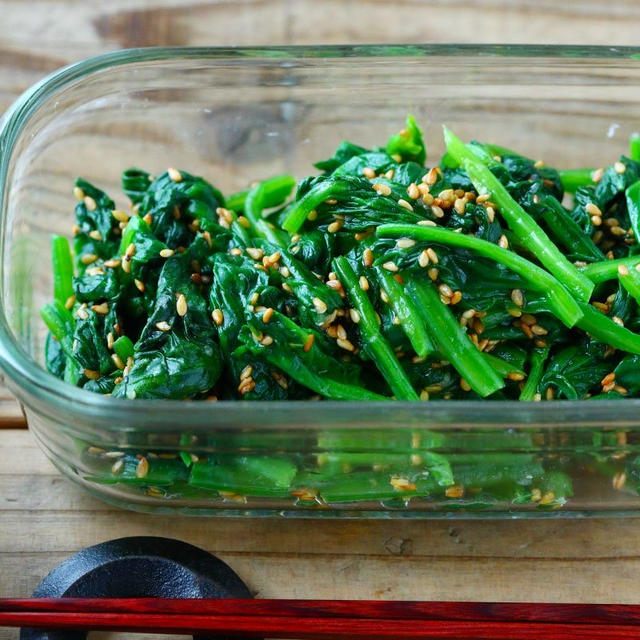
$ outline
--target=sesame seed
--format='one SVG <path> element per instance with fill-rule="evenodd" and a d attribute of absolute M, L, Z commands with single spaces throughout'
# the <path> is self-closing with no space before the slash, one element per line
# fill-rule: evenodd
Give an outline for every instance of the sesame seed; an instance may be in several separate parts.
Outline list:
<path fill-rule="evenodd" d="M 321 299 L 318 297 L 314 297 L 312 301 L 315 308 L 318 313 L 323 314 L 327 312 L 327 306 L 325 302 Z"/>
<path fill-rule="evenodd" d="M 312 334 L 308 334 L 303 345 L 303 351 L 308 352 L 312 348 L 314 341 L 314 335 Z"/>
<path fill-rule="evenodd" d="M 84 320 L 88 319 L 89 315 L 89 314 L 86 309 L 87 308 L 81 307 L 76 311 L 76 316 L 81 319 Z"/>
<path fill-rule="evenodd" d="M 486 202 L 491 199 L 490 198 L 490 194 L 481 194 L 477 196 L 476 201 L 477 204 L 481 204 Z"/>
<path fill-rule="evenodd" d="M 433 248 L 430 248 L 426 249 L 427 254 L 430 260 L 433 264 L 438 264 L 439 262 L 438 256 L 434 249 Z"/>
<path fill-rule="evenodd" d="M 508 240 L 504 234 L 499 238 L 498 242 L 498 246 L 499 246 L 504 249 L 508 249 L 509 245 Z"/>
<path fill-rule="evenodd" d="M 455 499 L 462 498 L 464 494 L 464 488 L 459 485 L 452 485 L 445 490 L 445 496 L 448 498 L 453 498 Z"/>
<path fill-rule="evenodd" d="M 614 316 L 610 319 L 612 319 L 612 321 L 620 326 L 624 327 L 624 323 L 622 319 L 617 316 Z"/>
<path fill-rule="evenodd" d="M 335 220 L 335 221 L 328 225 L 327 230 L 328 233 L 335 233 L 341 229 L 343 225 L 343 221 L 341 220 Z"/>
<path fill-rule="evenodd" d="M 388 261 L 384 263 L 383 262 L 382 267 L 386 270 L 387 270 L 391 272 L 397 272 L 399 269 L 395 262 L 391 261 Z"/>
<path fill-rule="evenodd" d="M 349 315 L 352 322 L 356 324 L 360 322 L 361 318 L 360 314 L 358 310 L 350 307 L 349 311 Z"/>
<path fill-rule="evenodd" d="M 95 230 L 91 230 L 88 234 L 91 239 L 98 241 L 102 241 L 102 235 L 99 231 Z"/>
<path fill-rule="evenodd" d="M 388 304 L 389 302 L 389 298 L 386 292 L 382 289 L 380 291 L 380 298 L 384 304 L 385 303 Z"/>
<path fill-rule="evenodd" d="M 519 307 L 523 307 L 524 305 L 524 298 L 522 290 L 518 289 L 514 289 L 511 293 L 511 300 Z"/>
<path fill-rule="evenodd" d="M 626 230 L 623 228 L 619 226 L 612 226 L 609 230 L 612 236 L 621 237 L 625 235 L 626 235 Z"/>
<path fill-rule="evenodd" d="M 599 227 L 602 223 L 602 218 L 598 215 L 592 215 L 590 219 L 592 224 L 597 227 L 598 225 Z"/>
<path fill-rule="evenodd" d="M 429 269 L 427 273 L 429 277 L 432 281 L 436 281 L 438 279 L 439 275 L 439 271 L 437 268 L 433 267 Z"/>
<path fill-rule="evenodd" d="M 100 378 L 100 373 L 97 371 L 90 369 L 84 369 L 84 373 L 87 378 L 95 380 L 99 378 Z"/>
<path fill-rule="evenodd" d="M 615 172 L 619 174 L 623 174 L 626 170 L 626 166 L 623 162 L 618 161 L 614 163 L 613 167 Z"/>
<path fill-rule="evenodd" d="M 315 209 L 311 211 L 310 212 L 307 216 L 307 220 L 311 221 L 315 221 L 316 220 L 318 215 L 316 210 Z"/>
<path fill-rule="evenodd" d="M 407 201 L 403 199 L 399 199 L 398 201 L 398 205 L 410 211 L 414 210 L 412 205 Z"/>
<path fill-rule="evenodd" d="M 378 195 L 384 196 L 388 196 L 392 193 L 391 189 L 388 185 L 381 183 L 375 183 L 372 188 L 378 193 Z"/>
<path fill-rule="evenodd" d="M 102 315 L 106 315 L 109 311 L 109 307 L 107 302 L 104 302 L 100 304 L 92 305 L 91 309 L 95 312 Z"/>
<path fill-rule="evenodd" d="M 128 222 L 130 218 L 130 215 L 125 211 L 116 209 L 112 211 L 112 216 L 119 222 Z"/>
<path fill-rule="evenodd" d="M 616 376 L 615 372 L 612 372 L 608 374 L 601 380 L 601 386 L 606 386 L 614 382 Z"/>
<path fill-rule="evenodd" d="M 533 167 L 537 169 L 544 167 L 544 161 L 540 160 L 538 160 L 534 163 Z"/>
<path fill-rule="evenodd" d="M 144 456 L 140 456 L 139 461 L 136 467 L 136 477 L 141 479 L 146 477 L 148 473 L 149 469 L 149 465 L 148 460 Z"/>
<path fill-rule="evenodd" d="M 264 256 L 262 260 L 264 266 L 268 268 L 276 265 L 281 258 L 281 254 L 279 252 L 275 252 L 268 256 Z"/>
<path fill-rule="evenodd" d="M 210 232 L 208 231 L 203 231 L 201 235 L 205 240 L 210 249 L 211 247 L 212 249 L 213 243 Z"/>
<path fill-rule="evenodd" d="M 261 345 L 266 346 L 270 346 L 274 342 L 273 338 L 269 335 L 265 335 L 263 339 L 260 342 Z"/>
<path fill-rule="evenodd" d="M 97 254 L 92 253 L 88 253 L 81 256 L 80 261 L 82 264 L 87 265 L 91 264 L 97 261 L 99 259 L 98 258 Z"/>
<path fill-rule="evenodd" d="M 97 209 L 97 204 L 95 200 L 91 197 L 89 196 L 85 196 L 83 200 L 86 208 L 91 211 L 93 211 Z"/>
<path fill-rule="evenodd" d="M 602 217 L 602 212 L 598 206 L 594 203 L 590 202 L 585 205 L 585 210 L 589 215 Z"/>
<path fill-rule="evenodd" d="M 108 268 L 116 268 L 121 265 L 121 260 L 117 259 L 112 259 L 104 262 L 104 266 Z"/>
<path fill-rule="evenodd" d="M 250 365 L 246 365 L 248 366 L 245 366 L 240 374 L 240 380 L 251 378 L 251 376 L 253 372 L 253 367 Z"/>
<path fill-rule="evenodd" d="M 419 198 L 421 194 L 419 189 L 417 185 L 415 183 L 411 183 L 407 189 L 407 195 L 408 195 L 410 199 L 414 200 Z"/>
<path fill-rule="evenodd" d="M 396 243 L 396 247 L 400 249 L 404 249 L 413 247 L 416 243 L 414 239 L 408 238 L 399 238 Z"/>
<path fill-rule="evenodd" d="M 438 288 L 440 294 L 447 297 L 451 297 L 453 294 L 453 290 L 446 284 L 440 284 Z"/>
<path fill-rule="evenodd" d="M 260 260 L 264 257 L 264 252 L 261 248 L 250 247 L 245 250 L 248 255 L 253 259 L 256 260 Z"/>
<path fill-rule="evenodd" d="M 438 218 L 442 218 L 444 217 L 444 213 L 443 209 L 439 206 L 435 204 L 434 203 L 431 207 L 431 211 L 434 216 Z"/>
<path fill-rule="evenodd" d="M 115 365 L 118 369 L 123 370 L 125 366 L 125 364 L 117 353 L 111 354 L 111 358 Z"/>
<path fill-rule="evenodd" d="M 186 315 L 188 310 L 187 301 L 185 295 L 181 293 L 177 297 L 176 304 L 176 308 L 178 315 L 182 317 Z"/>
<path fill-rule="evenodd" d="M 398 477 L 393 477 L 390 479 L 390 483 L 393 488 L 399 491 L 415 491 L 417 486 L 406 478 Z"/>
<path fill-rule="evenodd" d="M 361 289 L 362 290 L 367 291 L 369 288 L 369 283 L 366 277 L 364 276 L 360 276 L 359 281 L 359 285 Z"/>
<path fill-rule="evenodd" d="M 599 183 L 602 178 L 604 173 L 604 168 L 598 168 L 591 173 L 591 177 L 592 181 L 597 183 L 598 181 Z"/>
<path fill-rule="evenodd" d="M 123 470 L 124 466 L 124 461 L 121 459 L 119 459 L 115 461 L 111 467 L 111 471 L 113 474 L 117 474 L 121 472 Z"/>
<path fill-rule="evenodd" d="M 461 291 L 455 291 L 452 296 L 450 300 L 450 304 L 454 305 L 458 304 L 462 299 L 463 295 L 462 295 Z"/>
<path fill-rule="evenodd" d="M 422 182 L 428 185 L 432 185 L 436 183 L 438 179 L 438 173 L 435 167 L 431 169 L 430 168 L 429 172 L 422 177 Z"/>
<path fill-rule="evenodd" d="M 182 174 L 176 169 L 172 167 L 171 167 L 167 169 L 167 173 L 170 179 L 174 182 L 181 182 L 183 178 Z"/>
<path fill-rule="evenodd" d="M 126 257 L 131 258 L 135 255 L 136 249 L 136 247 L 134 243 L 130 243 L 126 249 L 125 254 Z"/>
<path fill-rule="evenodd" d="M 274 309 L 273 308 L 269 308 L 263 313 L 262 320 L 264 323 L 268 323 L 273 315 L 274 311 Z"/>
<path fill-rule="evenodd" d="M 338 338 L 337 341 L 337 345 L 341 348 L 347 351 L 351 352 L 355 351 L 355 347 L 348 339 Z"/>
<path fill-rule="evenodd" d="M 619 491 L 624 487 L 627 477 L 625 472 L 617 472 L 612 479 L 612 485 L 614 489 Z"/>
<path fill-rule="evenodd" d="M 457 198 L 454 203 L 454 208 L 458 214 L 462 215 L 465 214 L 467 201 L 465 199 L 461 198 Z"/>
<path fill-rule="evenodd" d="M 83 189 L 77 186 L 76 185 L 73 189 L 73 194 L 75 198 L 79 201 L 83 200 L 85 196 Z"/>
<path fill-rule="evenodd" d="M 163 332 L 167 332 L 171 330 L 171 326 L 165 321 L 161 321 L 155 324 L 157 329 Z"/>
<path fill-rule="evenodd" d="M 217 326 L 221 326 L 224 322 L 224 315 L 221 309 L 217 308 L 212 311 L 212 318 L 215 323 Z"/>
<path fill-rule="evenodd" d="M 430 220 L 421 220 L 416 223 L 420 226 L 425 226 L 436 227 L 437 225 L 434 221 Z"/>
<path fill-rule="evenodd" d="M 370 167 L 365 167 L 362 171 L 362 173 L 366 178 L 371 179 L 376 177 L 376 174 L 374 170 Z"/>

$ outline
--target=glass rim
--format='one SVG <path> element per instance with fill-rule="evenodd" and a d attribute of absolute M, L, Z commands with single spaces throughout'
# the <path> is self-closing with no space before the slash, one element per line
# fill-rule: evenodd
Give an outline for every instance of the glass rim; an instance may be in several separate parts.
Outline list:
<path fill-rule="evenodd" d="M 560 59 L 570 64 L 583 60 L 640 60 L 640 47 L 561 45 L 500 45 L 451 44 L 381 45 L 348 45 L 255 47 L 157 47 L 126 49 L 102 54 L 73 63 L 48 75 L 19 96 L 0 119 L 0 212 L 4 212 L 7 195 L 6 182 L 10 158 L 15 144 L 26 123 L 45 101 L 76 80 L 104 70 L 132 63 L 204 59 L 215 61 L 227 60 L 302 61 L 349 58 L 382 58 L 399 57 L 420 59 L 430 57 L 461 58 L 480 58 L 484 62 L 512 58 Z M 38 404 L 71 414 L 76 413 L 103 423 L 145 425 L 163 429 L 176 428 L 175 410 L 180 407 L 180 427 L 191 427 L 244 419 L 256 428 L 267 410 L 299 420 L 300 411 L 308 410 L 310 401 L 221 401 L 214 404 L 204 401 L 187 402 L 180 400 L 119 399 L 84 390 L 60 380 L 45 370 L 21 347 L 10 328 L 3 305 L 0 301 L 0 366 L 17 388 L 17 395 L 37 400 Z M 627 426 L 638 423 L 639 399 L 594 401 L 562 400 L 527 403 L 511 400 L 440 400 L 418 403 L 392 401 L 376 403 L 321 401 L 318 413 L 324 418 L 339 417 L 341 423 L 368 417 L 375 422 L 387 419 L 404 427 L 419 420 L 425 426 L 468 425 L 490 427 L 517 423 L 523 425 L 568 428 L 597 423 Z M 5 230 L 3 225 L 0 234 L 0 257 L 4 256 Z M 4 260 L 0 260 L 0 282 L 4 282 Z M 286 427 L 300 426 L 298 422 L 281 426 Z"/>

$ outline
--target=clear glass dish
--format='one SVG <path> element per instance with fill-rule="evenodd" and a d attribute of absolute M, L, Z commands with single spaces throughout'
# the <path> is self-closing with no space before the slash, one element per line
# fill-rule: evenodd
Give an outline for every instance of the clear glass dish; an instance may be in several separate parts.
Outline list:
<path fill-rule="evenodd" d="M 63 473 L 106 501 L 141 511 L 220 515 L 278 515 L 312 517 L 547 517 L 639 514 L 640 400 L 589 402 L 554 401 L 537 403 L 445 401 L 410 404 L 197 402 L 118 400 L 71 387 L 47 373 L 42 366 L 45 331 L 38 309 L 51 297 L 50 234 L 70 234 L 73 206 L 71 187 L 78 174 L 116 195 L 121 169 L 134 165 L 155 172 L 175 165 L 206 177 L 226 193 L 241 189 L 253 180 L 284 172 L 305 176 L 316 158 L 328 156 L 344 137 L 368 146 L 397 130 L 409 112 L 424 126 L 431 159 L 443 153 L 440 125 L 445 122 L 461 135 L 528 151 L 529 156 L 567 167 L 607 164 L 623 152 L 640 119 L 640 49 L 574 47 L 370 46 L 260 49 L 146 49 L 117 52 L 84 61 L 53 74 L 24 94 L 4 116 L 0 130 L 1 274 L 0 361 L 9 385 L 23 404 L 29 425 L 47 455 Z M 436 487 L 424 467 L 424 458 L 436 451 L 454 461 L 455 488 Z M 193 468 L 211 467 L 193 483 Z M 142 457 L 148 475 L 135 473 Z"/>

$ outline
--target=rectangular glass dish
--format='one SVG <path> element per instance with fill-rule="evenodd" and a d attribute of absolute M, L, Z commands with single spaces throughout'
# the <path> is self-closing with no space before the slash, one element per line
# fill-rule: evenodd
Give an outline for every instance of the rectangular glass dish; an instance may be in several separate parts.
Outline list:
<path fill-rule="evenodd" d="M 21 96 L 0 123 L 0 361 L 7 383 L 23 405 L 29 426 L 46 454 L 63 473 L 99 497 L 120 506 L 142 511 L 186 514 L 321 517 L 560 517 L 640 514 L 640 400 L 519 402 L 479 401 L 433 401 L 417 403 L 259 402 L 194 402 L 114 399 L 73 387 L 46 373 L 43 365 L 46 330 L 38 311 L 51 298 L 50 234 L 70 235 L 73 219 L 72 186 L 77 175 L 116 195 L 122 170 L 133 165 L 158 173 L 173 165 L 205 177 L 226 194 L 245 188 L 251 181 L 287 172 L 299 177 L 309 174 L 316 159 L 329 156 L 343 138 L 370 146 L 398 130 L 409 112 L 422 124 L 432 162 L 443 153 L 441 126 L 444 122 L 465 139 L 477 138 L 522 151 L 551 165 L 572 168 L 607 165 L 626 149 L 629 136 L 640 128 L 640 48 L 469 46 L 446 45 L 241 49 L 143 49 L 118 52 L 83 61 L 50 76 Z M 439 485 L 432 469 L 442 457 L 451 465 L 454 484 Z M 126 209 L 129 203 L 116 197 L 116 205 Z"/>

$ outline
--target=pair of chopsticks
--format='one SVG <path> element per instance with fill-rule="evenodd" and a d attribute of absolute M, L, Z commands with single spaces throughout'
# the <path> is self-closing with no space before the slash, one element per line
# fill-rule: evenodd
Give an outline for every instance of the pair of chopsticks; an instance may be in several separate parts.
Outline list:
<path fill-rule="evenodd" d="M 613 605 L 513 603 L 299 600 L 239 599 L 161 599 L 157 598 L 107 599 L 73 598 L 33 599 L 0 599 L 0 626 L 80 630 L 101 630 L 177 634 L 239 635 L 245 637 L 272 637 L 306 640 L 341 640 L 349 638 L 440 639 L 517 640 L 628 640 L 640 637 L 640 605 Z"/>

